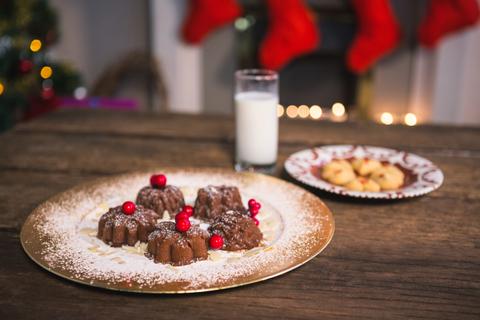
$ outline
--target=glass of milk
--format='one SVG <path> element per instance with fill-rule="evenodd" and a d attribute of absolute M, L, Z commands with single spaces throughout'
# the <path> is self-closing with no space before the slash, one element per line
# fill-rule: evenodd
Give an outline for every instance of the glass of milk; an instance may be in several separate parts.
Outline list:
<path fill-rule="evenodd" d="M 236 80 L 235 101 L 236 137 L 236 160 L 235 169 L 238 171 L 257 171 L 265 173 L 273 173 L 277 161 L 278 141 L 278 127 L 277 106 L 279 101 L 278 94 L 278 75 L 275 71 L 258 69 L 237 70 L 235 76 Z"/>

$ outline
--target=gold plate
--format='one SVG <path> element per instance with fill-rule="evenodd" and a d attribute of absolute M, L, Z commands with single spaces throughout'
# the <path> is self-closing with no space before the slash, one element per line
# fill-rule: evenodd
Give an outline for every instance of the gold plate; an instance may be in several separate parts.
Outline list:
<path fill-rule="evenodd" d="M 273 177 L 252 173 L 236 173 L 231 171 L 215 169 L 185 169 L 161 168 L 144 172 L 138 172 L 100 179 L 90 183 L 80 185 L 53 197 L 36 208 L 27 219 L 21 230 L 21 243 L 28 256 L 43 268 L 61 277 L 83 284 L 113 290 L 148 293 L 170 294 L 202 292 L 236 287 L 261 281 L 281 275 L 300 266 L 318 255 L 331 241 L 334 231 L 334 221 L 331 212 L 320 199 L 299 187 Z M 137 190 L 148 183 L 151 172 L 162 172 L 167 175 L 169 183 L 180 187 L 186 196 L 186 201 L 191 203 L 198 188 L 211 184 L 225 184 L 238 186 L 245 201 L 253 196 L 263 204 L 259 217 L 261 229 L 266 240 L 261 247 L 246 251 L 231 253 L 220 251 L 209 251 L 209 259 L 181 267 L 173 267 L 169 265 L 156 264 L 144 257 L 141 246 L 134 247 L 112 248 L 96 239 L 94 225 L 100 215 L 110 207 L 135 198 Z"/>

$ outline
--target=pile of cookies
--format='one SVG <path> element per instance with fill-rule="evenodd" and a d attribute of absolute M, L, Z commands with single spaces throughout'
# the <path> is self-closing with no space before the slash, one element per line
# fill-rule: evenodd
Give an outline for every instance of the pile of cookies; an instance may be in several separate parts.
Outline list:
<path fill-rule="evenodd" d="M 333 184 L 341 186 L 354 191 L 364 191 L 375 192 L 399 189 L 404 183 L 405 177 L 404 173 L 397 166 L 390 164 L 384 164 L 377 160 L 365 158 L 355 158 L 350 160 L 344 159 L 334 160 L 323 166 L 321 174 L 323 179 Z"/>

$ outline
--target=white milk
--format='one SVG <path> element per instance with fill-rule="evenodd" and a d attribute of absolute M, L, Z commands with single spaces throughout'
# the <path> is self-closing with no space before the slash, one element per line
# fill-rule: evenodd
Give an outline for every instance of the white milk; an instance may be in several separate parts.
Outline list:
<path fill-rule="evenodd" d="M 277 158 L 278 138 L 278 120 L 277 113 L 278 97 L 274 94 L 265 92 L 249 91 L 235 94 L 236 129 L 236 156 L 238 161 L 256 165 L 266 165 L 275 163 Z"/>

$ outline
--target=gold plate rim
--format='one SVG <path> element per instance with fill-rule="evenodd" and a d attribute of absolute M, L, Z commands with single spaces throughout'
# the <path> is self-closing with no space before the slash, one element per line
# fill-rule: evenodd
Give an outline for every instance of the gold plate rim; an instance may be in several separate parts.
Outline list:
<path fill-rule="evenodd" d="M 236 172 L 232 170 L 215 168 L 197 168 L 159 167 L 146 170 L 135 171 L 127 173 L 94 179 L 77 185 L 51 197 L 38 206 L 29 214 L 22 227 L 20 234 L 20 240 L 22 248 L 29 258 L 42 268 L 47 271 L 61 278 L 80 284 L 92 287 L 105 289 L 117 292 L 125 292 L 149 294 L 186 294 L 208 292 L 223 290 L 244 286 L 265 281 L 280 276 L 300 267 L 310 261 L 322 252 L 329 245 L 333 238 L 335 231 L 335 222 L 331 211 L 322 200 L 308 191 L 294 184 L 278 178 L 251 172 Z M 111 180 L 120 179 L 140 174 L 147 174 L 153 172 L 182 173 L 189 171 L 230 175 L 267 179 L 274 183 L 279 183 L 287 185 L 292 188 L 296 188 L 301 189 L 303 193 L 308 195 L 322 207 L 323 212 L 328 218 L 328 236 L 322 240 L 317 250 L 309 253 L 307 258 L 301 260 L 286 268 L 274 273 L 248 281 L 242 281 L 238 283 L 233 283 L 229 285 L 210 287 L 197 289 L 177 290 L 149 290 L 125 287 L 120 288 L 106 284 L 102 282 L 92 283 L 86 280 L 76 278 L 50 267 L 34 255 L 27 242 L 26 235 L 29 226 L 33 229 L 32 222 L 36 213 L 41 206 L 50 202 L 53 202 L 67 193 L 72 192 L 111 181 Z"/>

